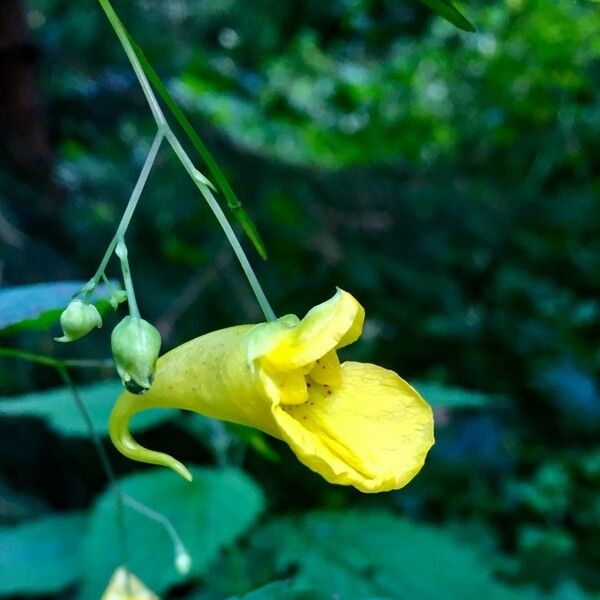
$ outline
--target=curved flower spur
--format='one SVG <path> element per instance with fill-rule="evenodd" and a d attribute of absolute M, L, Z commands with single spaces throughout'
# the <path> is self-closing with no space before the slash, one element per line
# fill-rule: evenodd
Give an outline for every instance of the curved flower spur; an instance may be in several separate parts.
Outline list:
<path fill-rule="evenodd" d="M 300 461 L 332 483 L 353 486 L 364 492 L 378 492 L 401 488 L 418 473 L 434 440 L 432 409 L 414 389 L 394 372 L 372 364 L 353 362 L 340 363 L 336 351 L 360 338 L 364 319 L 364 310 L 351 294 L 339 289 L 334 297 L 310 310 L 302 320 L 291 314 L 269 323 L 237 326 L 209 333 L 179 346 L 159 359 L 154 383 L 147 395 L 139 396 L 124 392 L 118 399 L 110 418 L 110 436 L 117 449 L 134 460 L 170 467 L 187 479 L 192 479 L 189 470 L 170 455 L 143 448 L 132 438 L 128 428 L 129 421 L 134 414 L 149 408 L 176 408 L 194 411 L 209 417 L 254 427 L 288 443 Z"/>

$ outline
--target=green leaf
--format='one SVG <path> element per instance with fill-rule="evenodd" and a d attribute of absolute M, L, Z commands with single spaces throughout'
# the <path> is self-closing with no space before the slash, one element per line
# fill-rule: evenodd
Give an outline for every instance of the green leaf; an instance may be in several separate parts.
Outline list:
<path fill-rule="evenodd" d="M 147 59 L 142 50 L 127 31 L 129 40 L 133 47 L 147 77 L 158 93 L 171 113 L 177 121 L 188 138 L 208 168 L 227 200 L 228 206 L 261 257 L 266 260 L 267 256 L 266 247 L 258 230 L 240 202 L 220 167 L 198 135 L 190 122 L 187 118 Z"/>
<path fill-rule="evenodd" d="M 86 518 L 80 513 L 72 513 L 68 515 L 48 517 L 14 527 L 0 527 L 0 595 L 52 593 L 57 592 L 75 581 L 81 572 L 82 564 L 80 551 L 82 532 Z"/>
<path fill-rule="evenodd" d="M 464 544 L 456 541 L 443 530 L 413 523 L 382 511 L 362 511 L 324 512 L 309 513 L 305 516 L 278 520 L 267 525 L 254 536 L 252 542 L 256 548 L 265 552 L 264 561 L 272 561 L 278 574 L 295 571 L 298 580 L 308 585 L 317 585 L 339 600 L 358 600 L 377 597 L 390 599 L 435 600 L 442 598 L 485 598 L 489 600 L 523 600 L 526 596 L 502 585 L 493 578 L 491 563 Z"/>
<path fill-rule="evenodd" d="M 171 471 L 163 469 L 139 473 L 120 481 L 123 490 L 152 509 L 161 513 L 171 520 L 192 559 L 192 570 L 186 577 L 175 570 L 173 548 L 170 538 L 161 526 L 127 507 L 125 517 L 130 566 L 130 570 L 156 593 L 163 594 L 170 586 L 204 574 L 209 564 L 223 548 L 231 544 L 249 529 L 263 508 L 263 498 L 260 489 L 244 474 L 235 470 L 216 470 L 192 468 L 193 480 L 190 484 Z M 89 530 L 84 541 L 85 571 L 83 600 L 98 600 L 119 562 L 117 547 L 118 535 L 114 494 L 109 490 L 102 496 L 93 509 Z"/>
<path fill-rule="evenodd" d="M 326 600 L 331 600 L 332 596 L 321 589 L 298 582 L 294 580 L 286 580 L 273 582 L 242 596 L 232 596 L 229 600 Z"/>
<path fill-rule="evenodd" d="M 39 330 L 46 329 L 57 322 L 63 309 L 67 306 L 73 295 L 87 282 L 79 281 L 43 283 L 2 289 L 0 293 L 0 333 L 8 334 L 20 330 Z M 109 308 L 108 300 L 111 296 L 109 288 L 103 284 L 99 284 L 95 289 L 92 298 L 95 304 L 99 304 L 98 309 L 102 312 Z"/>
<path fill-rule="evenodd" d="M 474 32 L 475 28 L 472 23 L 465 18 L 452 3 L 447 0 L 420 0 L 441 16 L 457 27 L 468 32 Z"/>
<path fill-rule="evenodd" d="M 51 429 L 62 435 L 80 437 L 87 437 L 89 434 L 81 415 L 68 388 L 57 388 L 47 391 L 30 393 L 6 399 L 0 399 L 0 416 L 9 417 L 33 417 L 43 419 Z M 82 401 L 86 404 L 96 431 L 101 435 L 107 435 L 109 416 L 116 399 L 123 391 L 123 386 L 119 381 L 111 380 L 78 387 Z M 177 411 L 155 409 L 141 412 L 132 419 L 132 430 L 142 431 L 156 426 L 173 417 Z"/>
<path fill-rule="evenodd" d="M 415 388 L 432 407 L 437 408 L 461 409 L 474 408 L 496 408 L 504 404 L 499 396 L 451 387 L 436 383 L 420 382 L 411 382 Z"/>

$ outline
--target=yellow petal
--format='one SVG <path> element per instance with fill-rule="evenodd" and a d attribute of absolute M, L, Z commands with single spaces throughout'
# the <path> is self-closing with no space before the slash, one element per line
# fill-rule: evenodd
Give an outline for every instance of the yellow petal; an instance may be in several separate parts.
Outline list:
<path fill-rule="evenodd" d="M 134 460 L 167 466 L 190 480 L 192 476 L 181 463 L 169 455 L 141 447 L 129 433 L 129 421 L 136 413 L 149 408 L 177 408 L 194 411 L 206 416 L 254 427 L 288 443 L 301 461 L 332 483 L 351 485 L 367 493 L 401 488 L 419 471 L 433 442 L 433 423 L 431 409 L 414 389 L 393 372 L 370 364 L 354 363 L 339 364 L 335 348 L 350 342 L 360 333 L 364 317 L 363 309 L 350 294 L 339 290 L 334 298 L 310 311 L 302 322 L 291 314 L 273 323 L 234 327 L 210 333 L 180 346 L 159 359 L 154 384 L 144 397 L 124 393 L 117 401 L 110 418 L 110 436 L 117 449 Z"/>
<path fill-rule="evenodd" d="M 407 484 L 422 467 L 427 453 L 434 441 L 432 412 L 429 406 L 410 385 L 393 372 L 371 364 L 347 362 L 342 365 L 342 381 L 337 390 L 313 384 L 310 389 L 309 402 L 303 405 L 290 407 L 273 406 L 273 414 L 280 427 L 282 436 L 289 444 L 302 462 L 332 483 L 352 485 L 364 492 L 377 492 L 400 488 Z"/>
<path fill-rule="evenodd" d="M 277 370 L 287 370 L 299 368 L 322 357 L 333 349 L 350 344 L 360 336 L 364 320 L 364 309 L 352 295 L 338 288 L 336 294 L 329 300 L 311 309 L 301 321 L 296 326 L 291 328 L 281 337 L 281 341 L 263 357 L 265 367 Z"/>
<path fill-rule="evenodd" d="M 170 467 L 187 479 L 192 479 L 189 471 L 178 461 L 166 454 L 141 447 L 129 433 L 129 421 L 138 412 L 152 408 L 176 408 L 194 411 L 209 417 L 255 427 L 277 437 L 277 429 L 270 410 L 271 400 L 267 397 L 264 388 L 257 375 L 255 366 L 247 361 L 248 341 L 252 331 L 261 325 L 243 325 L 210 333 L 185 343 L 158 359 L 154 384 L 145 395 L 135 395 L 125 391 L 119 398 L 111 414 L 109 428 L 111 440 L 117 449 L 131 459 Z"/>
<path fill-rule="evenodd" d="M 111 579 L 108 587 L 103 595 L 101 600 L 160 600 L 159 597 L 152 592 L 136 577 L 130 573 L 123 567 L 119 567 L 114 573 Z"/>
<path fill-rule="evenodd" d="M 296 315 L 289 314 L 274 321 L 257 325 L 253 330 L 248 342 L 247 358 L 249 362 L 253 362 L 269 354 L 279 346 L 283 344 L 285 340 L 293 334 L 292 330 L 299 325 L 300 321 Z"/>
<path fill-rule="evenodd" d="M 341 380 L 341 369 L 339 360 L 336 351 L 332 350 L 320 358 L 316 360 L 308 374 L 311 380 L 317 383 L 332 386 L 338 386 Z"/>
<path fill-rule="evenodd" d="M 295 405 L 305 403 L 308 399 L 308 391 L 306 382 L 303 371 L 300 368 L 292 371 L 276 372 L 269 374 L 272 382 L 278 390 L 278 401 L 287 404 L 291 404 Z"/>

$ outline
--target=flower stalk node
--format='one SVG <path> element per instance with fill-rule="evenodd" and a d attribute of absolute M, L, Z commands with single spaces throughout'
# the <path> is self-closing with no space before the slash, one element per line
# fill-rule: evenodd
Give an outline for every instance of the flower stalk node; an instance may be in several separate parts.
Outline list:
<path fill-rule="evenodd" d="M 339 361 L 337 350 L 359 339 L 364 321 L 364 309 L 348 292 L 338 289 L 334 297 L 310 310 L 302 320 L 290 315 L 273 322 L 233 327 L 206 334 L 176 348 L 159 359 L 154 386 L 142 399 L 126 392 L 117 400 L 110 422 L 110 436 L 117 449 L 133 459 L 169 467 L 186 476 L 183 465 L 170 456 L 143 448 L 134 441 L 128 430 L 128 422 L 134 414 L 147 408 L 176 408 L 194 411 L 210 417 L 254 427 L 288 443 L 300 461 L 332 483 L 353 486 L 364 492 L 386 491 L 403 487 L 418 473 L 434 440 L 432 410 L 416 391 L 394 372 L 372 364 Z"/>

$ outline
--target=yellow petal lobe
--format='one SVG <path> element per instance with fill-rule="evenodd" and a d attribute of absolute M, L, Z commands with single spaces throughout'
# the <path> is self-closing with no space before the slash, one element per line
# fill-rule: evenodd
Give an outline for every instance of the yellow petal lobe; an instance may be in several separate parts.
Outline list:
<path fill-rule="evenodd" d="M 432 412 L 429 406 L 412 387 L 393 372 L 374 365 L 346 361 L 342 366 L 342 384 L 336 389 L 313 385 L 310 392 L 309 402 L 299 407 L 274 407 L 273 413 L 283 436 L 303 463 L 332 483 L 352 485 L 364 492 L 377 492 L 400 488 L 407 484 L 422 467 L 427 453 L 434 441 Z"/>
<path fill-rule="evenodd" d="M 329 300 L 311 309 L 301 321 L 294 327 L 288 330 L 287 335 L 283 336 L 279 344 L 264 356 L 263 360 L 266 366 L 275 370 L 285 370 L 299 368 L 320 358 L 335 348 L 344 346 L 354 341 L 360 336 L 364 320 L 364 309 L 352 295 L 338 288 L 335 295 Z"/>
<path fill-rule="evenodd" d="M 114 573 L 105 592 L 104 593 L 101 600 L 160 600 L 158 596 L 148 589 L 139 579 L 129 572 L 123 567 L 119 567 Z"/>
<path fill-rule="evenodd" d="M 169 467 L 190 480 L 191 475 L 184 465 L 169 455 L 141 447 L 129 433 L 129 421 L 136 413 L 149 408 L 176 408 L 198 412 L 206 416 L 257 428 L 274 437 L 285 440 L 303 463 L 332 483 L 351 485 L 364 492 L 377 492 L 401 488 L 419 471 L 434 440 L 432 410 L 415 390 L 395 373 L 374 365 L 354 362 L 339 363 L 336 349 L 355 340 L 361 333 L 365 311 L 350 294 L 339 289 L 334 297 L 312 309 L 303 320 L 289 314 L 274 322 L 233 327 L 207 334 L 180 346 L 159 359 L 153 386 L 145 396 L 137 396 L 125 392 L 117 401 L 110 418 L 110 436 L 117 449 L 132 459 Z"/>
<path fill-rule="evenodd" d="M 336 351 L 332 350 L 320 358 L 316 360 L 308 374 L 310 380 L 320 384 L 323 384 L 331 386 L 338 386 L 341 382 L 341 366 Z"/>

